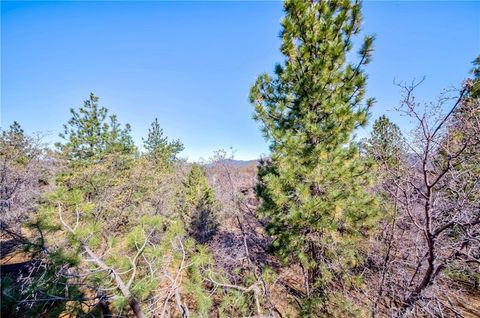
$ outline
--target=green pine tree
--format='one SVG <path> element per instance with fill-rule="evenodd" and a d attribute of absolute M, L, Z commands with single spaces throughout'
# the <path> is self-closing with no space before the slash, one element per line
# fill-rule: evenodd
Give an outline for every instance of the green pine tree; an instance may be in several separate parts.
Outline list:
<path fill-rule="evenodd" d="M 389 168 L 393 168 L 406 158 L 406 151 L 403 134 L 397 125 L 390 121 L 388 117 L 382 114 L 374 123 L 371 135 L 362 145 L 363 150 L 369 158 L 378 163 L 383 164 L 387 164 Z"/>
<path fill-rule="evenodd" d="M 8 130 L 0 130 L 0 157 L 4 163 L 8 160 L 15 158 L 15 162 L 18 164 L 23 164 L 27 163 L 32 156 L 32 147 L 31 142 L 25 135 L 23 130 L 18 122 L 14 121 L 12 125 L 10 125 Z M 2 191 L 2 195 L 4 192 L 8 193 L 8 191 Z"/>
<path fill-rule="evenodd" d="M 75 161 L 79 161 L 93 159 L 98 159 L 110 152 L 115 151 L 119 151 L 123 153 L 131 153 L 135 151 L 135 146 L 130 134 L 131 127 L 127 123 L 123 129 L 119 123 L 115 115 L 108 116 L 108 108 L 98 106 L 99 98 L 92 93 L 90 93 L 89 99 L 84 101 L 84 105 L 77 110 L 72 108 L 70 111 L 72 116 L 64 126 L 64 133 L 60 134 L 61 138 L 65 139 L 65 143 L 56 143 L 57 147 L 66 154 L 69 159 Z"/>
<path fill-rule="evenodd" d="M 357 281 L 349 270 L 359 264 L 364 237 L 375 223 L 377 212 L 375 201 L 366 190 L 370 182 L 357 148 L 351 141 L 352 134 L 357 127 L 365 125 L 373 99 L 364 99 L 367 76 L 362 68 L 371 61 L 373 36 L 366 36 L 359 51 L 359 59 L 356 63 L 348 62 L 347 57 L 352 48 L 353 38 L 359 34 L 362 17 L 360 2 L 341 1 L 286 1 L 281 35 L 282 41 L 281 51 L 285 57 L 285 62 L 276 66 L 274 76 L 262 74 L 251 89 L 250 99 L 255 108 L 255 119 L 262 124 L 264 134 L 270 142 L 271 158 L 263 162 L 259 169 L 260 184 L 256 192 L 262 200 L 260 211 L 268 220 L 267 231 L 274 238 L 273 247 L 283 260 L 300 264 L 304 270 L 306 302 L 303 307 L 304 315 L 327 313 L 337 315 L 351 314 L 353 310 L 340 295 L 333 292 L 335 286 L 344 286 Z"/>
<path fill-rule="evenodd" d="M 183 200 L 181 203 L 183 214 L 183 218 L 187 224 L 189 224 L 191 234 L 198 242 L 203 243 L 207 242 L 216 232 L 218 227 L 218 222 L 217 217 L 219 204 L 215 196 L 215 193 L 213 189 L 208 183 L 204 171 L 200 165 L 194 164 L 191 169 L 184 185 L 185 186 Z"/>
<path fill-rule="evenodd" d="M 148 155 L 157 161 L 166 162 L 172 162 L 177 159 L 179 153 L 184 150 L 184 146 L 179 139 L 169 142 L 167 137 L 164 136 L 163 129 L 161 128 L 157 118 L 155 118 L 154 122 L 152 122 L 151 126 L 148 131 L 147 139 L 143 139 L 144 147 L 147 151 Z"/>
<path fill-rule="evenodd" d="M 2 140 L 8 140 L 8 144 L 13 145 L 22 144 L 22 146 L 25 142 L 25 137 L 24 130 L 22 129 L 20 124 L 16 121 L 15 121 L 10 125 L 8 130 L 2 131 Z"/>

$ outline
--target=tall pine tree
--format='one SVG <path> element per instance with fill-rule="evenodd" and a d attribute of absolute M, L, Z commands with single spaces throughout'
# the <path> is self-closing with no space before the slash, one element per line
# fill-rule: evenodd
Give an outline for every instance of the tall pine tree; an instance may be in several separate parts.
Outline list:
<path fill-rule="evenodd" d="M 300 264 L 304 274 L 305 292 L 304 315 L 324 313 L 341 315 L 340 310 L 351 311 L 349 306 L 338 306 L 345 301 L 334 289 L 356 281 L 350 270 L 359 264 L 362 241 L 375 222 L 377 211 L 375 201 L 367 191 L 369 180 L 357 148 L 351 141 L 352 134 L 357 127 L 365 125 L 373 99 L 364 99 L 367 76 L 362 68 L 370 62 L 374 37 L 366 36 L 359 51 L 359 59 L 354 63 L 349 61 L 354 37 L 359 34 L 362 17 L 360 3 L 346 0 L 337 1 L 297 1 L 287 0 L 284 5 L 285 17 L 282 22 L 282 40 L 281 51 L 285 58 L 284 62 L 277 65 L 273 76 L 266 74 L 260 75 L 251 89 L 250 100 L 255 108 L 255 119 L 261 123 L 265 137 L 270 141 L 271 157 L 260 166 L 257 193 L 262 200 L 260 211 L 268 220 L 267 231 L 274 238 L 273 247 L 284 261 Z"/>

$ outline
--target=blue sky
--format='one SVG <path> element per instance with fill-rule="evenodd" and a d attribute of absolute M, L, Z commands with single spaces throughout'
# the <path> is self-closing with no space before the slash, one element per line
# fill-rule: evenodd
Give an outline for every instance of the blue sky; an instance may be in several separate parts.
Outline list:
<path fill-rule="evenodd" d="M 253 110 L 248 101 L 249 88 L 259 73 L 272 71 L 275 63 L 281 61 L 279 33 L 282 14 L 282 2 L 9 2 L 1 1 L 1 109 L 0 126 L 5 127 L 15 120 L 19 121 L 27 132 L 41 131 L 48 134 L 45 140 L 54 142 L 69 116 L 69 107 L 79 107 L 91 91 L 99 96 L 102 104 L 118 115 L 120 122 L 130 122 L 137 144 L 146 135 L 149 124 L 157 117 L 168 136 L 182 140 L 186 148 L 183 154 L 191 160 L 210 156 L 215 149 L 234 147 L 237 159 L 254 159 L 269 149 L 252 117 Z M 409 81 L 426 75 L 426 81 L 418 91 L 419 98 L 427 100 L 435 97 L 443 88 L 460 83 L 468 74 L 472 61 L 480 52 L 480 2 L 418 2 L 366 1 L 364 5 L 364 33 L 376 33 L 375 51 L 372 63 L 367 69 L 369 76 L 368 95 L 377 98 L 371 121 L 385 113 L 404 128 L 409 124 L 392 111 L 401 96 L 393 81 Z M 359 136 L 365 135 L 367 131 L 358 131 Z"/>

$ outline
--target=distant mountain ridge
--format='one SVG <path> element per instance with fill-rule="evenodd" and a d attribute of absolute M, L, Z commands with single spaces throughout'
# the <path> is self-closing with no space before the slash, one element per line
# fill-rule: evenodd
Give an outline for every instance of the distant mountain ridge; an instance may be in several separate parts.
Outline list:
<path fill-rule="evenodd" d="M 244 167 L 255 164 L 256 165 L 258 164 L 259 160 L 260 159 L 246 160 L 241 160 L 229 159 L 225 159 L 220 162 L 237 167 Z M 206 165 L 208 166 L 212 166 L 214 164 L 210 163 Z"/>
<path fill-rule="evenodd" d="M 258 164 L 259 160 L 258 159 L 248 160 L 241 160 L 229 159 L 225 159 L 226 163 L 228 163 L 238 167 L 242 167 L 254 164 Z"/>

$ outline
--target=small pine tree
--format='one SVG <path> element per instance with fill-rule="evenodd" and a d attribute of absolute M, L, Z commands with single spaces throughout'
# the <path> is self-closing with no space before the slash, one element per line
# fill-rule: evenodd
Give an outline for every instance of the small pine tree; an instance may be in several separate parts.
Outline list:
<path fill-rule="evenodd" d="M 273 238 L 273 248 L 285 262 L 299 263 L 304 271 L 306 302 L 304 315 L 324 314 L 341 315 L 351 314 L 352 308 L 330 292 L 335 286 L 351 284 L 356 281 L 350 269 L 360 264 L 363 239 L 376 222 L 377 209 L 375 201 L 367 191 L 370 181 L 357 147 L 350 142 L 352 133 L 359 126 L 365 125 L 373 99 L 364 101 L 366 78 L 363 67 L 370 62 L 374 37 L 366 36 L 360 49 L 358 64 L 347 62 L 347 57 L 352 48 L 352 39 L 360 33 L 361 11 L 360 2 L 340 1 L 290 1 L 284 2 L 285 16 L 283 23 L 281 51 L 285 57 L 284 63 L 276 66 L 274 76 L 260 75 L 251 89 L 250 100 L 255 108 L 255 119 L 262 123 L 264 135 L 270 142 L 271 158 L 263 162 L 259 169 L 259 185 L 256 192 L 263 201 L 259 210 L 268 220 L 267 231 Z"/>
<path fill-rule="evenodd" d="M 20 124 L 16 121 L 14 121 L 12 125 L 10 125 L 8 130 L 4 131 L 2 131 L 2 140 L 7 140 L 8 138 L 8 142 L 13 145 L 21 144 L 25 144 L 25 139 L 24 130 L 22 129 Z"/>
<path fill-rule="evenodd" d="M 398 126 L 389 120 L 388 116 L 382 115 L 374 123 L 371 135 L 362 145 L 363 150 L 369 159 L 371 159 L 376 162 L 386 164 L 391 168 L 399 164 L 399 162 L 404 160 L 406 156 L 406 152 L 404 138 Z"/>
<path fill-rule="evenodd" d="M 132 153 L 136 150 L 133 141 L 130 135 L 131 126 L 127 124 L 124 128 L 118 123 L 116 115 L 108 116 L 108 108 L 98 106 L 99 98 L 92 93 L 90 93 L 89 99 L 84 101 L 84 105 L 77 110 L 70 109 L 72 116 L 64 126 L 64 133 L 60 134 L 61 138 L 65 139 L 66 143 L 56 143 L 57 147 L 66 154 L 69 159 L 75 161 L 80 161 L 94 159 L 99 159 L 107 153 L 115 151 L 119 151 L 123 153 Z"/>
<path fill-rule="evenodd" d="M 147 139 L 143 139 L 144 146 L 149 156 L 151 156 L 154 160 L 164 162 L 168 162 L 170 163 L 177 159 L 179 153 L 184 150 L 184 146 L 178 139 L 171 142 L 170 143 L 165 135 L 164 137 L 163 129 L 161 128 L 157 118 L 155 118 L 154 122 L 152 122 L 151 126 L 148 131 Z"/>
<path fill-rule="evenodd" d="M 218 227 L 217 215 L 218 211 L 218 201 L 216 200 L 214 191 L 209 185 L 206 178 L 205 173 L 200 165 L 194 163 L 188 175 L 185 183 L 185 187 L 182 205 L 183 218 L 187 224 L 189 224 L 191 234 L 198 242 L 203 243 L 207 242 L 216 232 Z"/>
<path fill-rule="evenodd" d="M 27 162 L 31 156 L 32 146 L 30 145 L 31 143 L 25 135 L 23 130 L 18 122 L 14 121 L 12 125 L 10 125 L 8 130 L 1 131 L 0 140 L 0 157 L 4 159 L 3 162 L 11 158 L 15 158 L 16 163 L 21 164 Z"/>

